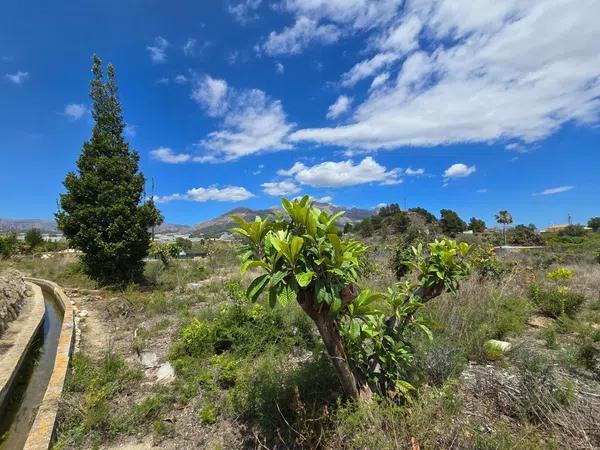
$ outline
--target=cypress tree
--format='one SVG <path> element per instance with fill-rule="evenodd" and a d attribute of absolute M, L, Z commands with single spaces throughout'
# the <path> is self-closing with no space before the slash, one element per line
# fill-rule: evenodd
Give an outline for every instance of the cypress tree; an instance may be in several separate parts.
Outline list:
<path fill-rule="evenodd" d="M 123 135 L 125 125 L 119 100 L 114 68 L 109 63 L 105 80 L 101 59 L 94 54 L 90 95 L 93 105 L 92 115 L 95 122 L 90 140 L 84 143 L 82 151 L 77 161 L 77 172 L 69 172 L 63 182 L 67 192 L 60 195 L 60 209 L 56 216 L 58 225 L 72 246 L 83 251 L 82 261 L 87 274 L 102 284 L 122 284 L 140 279 L 143 272 L 143 258 L 147 255 L 151 237 L 149 229 L 163 220 L 152 199 L 144 199 L 145 176 L 138 169 L 139 154 L 130 148 Z"/>

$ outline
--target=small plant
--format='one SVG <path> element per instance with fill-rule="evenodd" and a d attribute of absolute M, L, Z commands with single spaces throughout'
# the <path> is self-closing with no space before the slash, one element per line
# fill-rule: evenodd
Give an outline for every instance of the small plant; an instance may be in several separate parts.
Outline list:
<path fill-rule="evenodd" d="M 263 291 L 268 292 L 269 304 L 273 307 L 278 303 L 285 305 L 296 301 L 317 327 L 346 394 L 351 397 L 369 401 L 373 391 L 386 393 L 391 389 L 405 394 L 410 388 L 402 378 L 402 369 L 412 361 L 409 347 L 404 343 L 405 335 L 410 329 L 420 329 L 430 335 L 424 323 L 415 314 L 422 305 L 446 291 L 456 291 L 460 279 L 468 274 L 468 265 L 465 259 L 469 248 L 468 244 L 444 240 L 433 242 L 425 250 L 421 244 L 413 248 L 414 261 L 411 266 L 416 273 L 416 281 L 398 284 L 398 290 L 389 290 L 386 295 L 367 291 L 359 292 L 356 285 L 363 268 L 362 258 L 367 250 L 366 246 L 354 240 L 342 240 L 335 224 L 343 212 L 330 216 L 312 205 L 307 195 L 300 200 L 289 201 L 282 198 L 282 205 L 288 217 L 280 216 L 273 223 L 268 219 L 248 222 L 239 217 L 234 217 L 241 227 L 231 230 L 247 240 L 242 249 L 242 272 L 254 267 L 262 268 L 264 273 L 253 280 L 247 290 L 247 297 L 255 302 Z"/>
<path fill-rule="evenodd" d="M 564 314 L 572 319 L 585 301 L 585 296 L 582 294 L 570 292 L 563 287 L 545 289 L 536 284 L 530 286 L 528 295 L 530 300 L 546 315 L 554 318 L 558 318 Z"/>
<path fill-rule="evenodd" d="M 559 267 L 553 271 L 546 273 L 547 278 L 560 284 L 564 284 L 574 276 L 574 272 L 567 268 L 563 267 Z"/>
<path fill-rule="evenodd" d="M 208 406 L 207 406 L 200 411 L 199 416 L 200 421 L 205 424 L 210 425 L 215 424 L 218 416 L 216 411 L 214 407 Z"/>

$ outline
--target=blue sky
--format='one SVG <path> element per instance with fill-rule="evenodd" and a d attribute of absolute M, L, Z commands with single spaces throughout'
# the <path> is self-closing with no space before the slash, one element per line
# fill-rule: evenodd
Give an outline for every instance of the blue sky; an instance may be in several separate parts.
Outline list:
<path fill-rule="evenodd" d="M 569 213 L 578 223 L 600 213 L 598 206 L 600 157 L 600 21 L 600 3 L 596 0 L 495 1 L 437 0 L 412 1 L 390 0 L 241 0 L 201 2 L 165 2 L 153 1 L 53 2 L 5 0 L 0 10 L 0 218 L 52 218 L 65 173 L 73 169 L 83 141 L 91 135 L 88 90 L 92 53 L 115 65 L 131 146 L 141 154 L 141 170 L 155 182 L 159 204 L 168 222 L 194 224 L 238 206 L 267 207 L 278 203 L 280 195 L 294 196 L 305 193 L 340 205 L 370 208 L 382 203 L 397 202 L 408 207 L 423 206 L 437 214 L 442 207 L 456 209 L 465 220 L 474 215 L 490 223 L 498 209 L 510 209 L 517 223 L 564 223 Z"/>

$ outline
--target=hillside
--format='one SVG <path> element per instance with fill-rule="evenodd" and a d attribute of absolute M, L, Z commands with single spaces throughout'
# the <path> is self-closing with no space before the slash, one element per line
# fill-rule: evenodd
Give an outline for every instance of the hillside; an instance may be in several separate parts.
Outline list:
<path fill-rule="evenodd" d="M 198 224 L 193 227 L 194 231 L 191 234 L 192 237 L 214 237 L 220 235 L 236 225 L 231 216 L 237 215 L 248 221 L 254 220 L 256 216 L 263 218 L 269 216 L 274 217 L 276 211 L 282 211 L 281 208 L 274 207 L 267 209 L 254 210 L 246 207 L 239 207 L 229 211 L 214 219 L 203 222 Z M 374 211 L 366 209 L 356 208 L 352 208 L 346 209 L 342 207 L 325 203 L 316 202 L 315 205 L 320 209 L 330 214 L 336 213 L 340 211 L 345 211 L 345 214 L 340 219 L 338 223 L 341 226 L 349 222 L 354 224 L 359 222 L 372 215 Z"/>

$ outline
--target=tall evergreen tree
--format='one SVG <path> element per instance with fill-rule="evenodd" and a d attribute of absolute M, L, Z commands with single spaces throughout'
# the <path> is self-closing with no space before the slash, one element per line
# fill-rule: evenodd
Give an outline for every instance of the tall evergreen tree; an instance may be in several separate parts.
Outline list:
<path fill-rule="evenodd" d="M 441 228 L 443 232 L 451 236 L 454 236 L 458 233 L 465 231 L 467 228 L 466 224 L 455 211 L 447 209 L 440 210 L 441 218 L 439 222 Z"/>
<path fill-rule="evenodd" d="M 83 261 L 86 273 L 102 284 L 120 284 L 139 279 L 143 271 L 143 258 L 147 255 L 151 237 L 149 229 L 161 222 L 162 218 L 151 199 L 144 200 L 145 177 L 138 169 L 139 154 L 130 148 L 123 136 L 125 126 L 118 94 L 114 68 L 110 63 L 107 67 L 107 75 L 105 80 L 101 59 L 94 54 L 90 94 L 93 104 L 92 116 L 95 122 L 90 141 L 85 142 L 77 163 L 77 173 L 69 172 L 63 182 L 67 192 L 60 196 L 60 210 L 56 215 L 58 225 L 73 246 L 83 251 Z"/>

